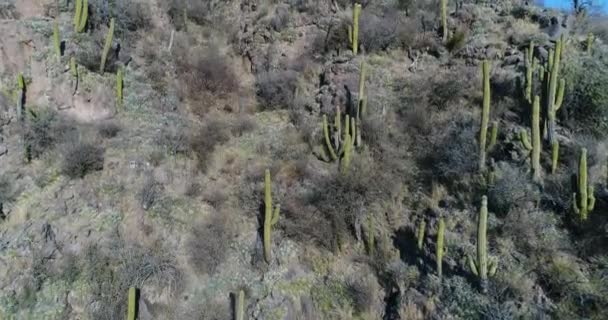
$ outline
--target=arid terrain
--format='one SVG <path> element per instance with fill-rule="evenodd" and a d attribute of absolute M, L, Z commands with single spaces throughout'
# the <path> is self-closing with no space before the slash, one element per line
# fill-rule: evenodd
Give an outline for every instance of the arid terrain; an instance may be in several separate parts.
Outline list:
<path fill-rule="evenodd" d="M 587 10 L 583 1 L 572 13 L 546 9 L 516 0 L 0 0 L 0 319 L 210 319 L 308 320 L 331 319 L 387 320 L 458 319 L 472 320 L 545 319 L 608 319 L 608 19 Z"/>

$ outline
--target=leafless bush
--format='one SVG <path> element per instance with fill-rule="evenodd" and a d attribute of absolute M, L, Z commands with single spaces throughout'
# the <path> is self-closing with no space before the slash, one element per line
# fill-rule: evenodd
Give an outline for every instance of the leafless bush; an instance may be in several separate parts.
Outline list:
<path fill-rule="evenodd" d="M 215 215 L 206 223 L 198 224 L 194 226 L 191 234 L 191 238 L 188 242 L 188 249 L 190 261 L 197 271 L 211 275 L 215 273 L 219 265 L 225 261 L 229 244 L 233 234 L 232 226 L 230 224 L 229 218 L 221 213 L 212 213 Z"/>
<path fill-rule="evenodd" d="M 162 186 L 157 182 L 151 173 L 146 176 L 141 190 L 139 194 L 140 202 L 142 209 L 147 210 L 152 207 L 157 199 L 160 195 Z"/>
<path fill-rule="evenodd" d="M 46 151 L 53 148 L 58 144 L 63 142 L 73 136 L 77 130 L 69 121 L 62 119 L 53 111 L 45 109 L 35 111 L 31 111 L 28 115 L 28 120 L 26 124 L 24 135 L 25 144 L 29 149 L 29 155 L 33 158 L 38 158 Z"/>
<path fill-rule="evenodd" d="M 118 132 L 120 132 L 121 128 L 119 125 L 114 122 L 106 121 L 98 125 L 98 131 L 101 137 L 106 138 L 113 138 L 117 136 Z"/>
<path fill-rule="evenodd" d="M 524 207 L 530 201 L 534 199 L 536 194 L 534 189 L 530 186 L 530 175 L 526 173 L 519 168 L 513 167 L 507 164 L 503 164 L 499 170 L 499 176 L 494 185 L 489 188 L 488 193 L 488 201 L 489 209 L 496 214 L 505 215 L 514 207 Z"/>
<path fill-rule="evenodd" d="M 178 128 L 174 126 L 164 127 L 160 132 L 156 138 L 157 145 L 161 147 L 166 152 L 170 155 L 187 154 L 189 150 L 189 141 L 188 130 L 186 130 L 182 127 Z"/>
<path fill-rule="evenodd" d="M 142 3 L 131 1 L 90 0 L 89 1 L 89 15 L 87 21 L 87 27 L 92 30 L 97 30 L 103 25 L 109 25 L 111 19 L 115 18 L 115 36 L 120 37 L 128 36 L 128 32 L 134 32 L 140 30 L 146 31 L 150 29 L 152 25 L 150 17 L 151 13 L 149 7 Z"/>
<path fill-rule="evenodd" d="M 68 146 L 65 152 L 62 167 L 62 173 L 72 178 L 82 178 L 90 172 L 102 170 L 104 163 L 104 150 L 102 147 L 86 142 L 76 142 L 69 145 Z"/>
<path fill-rule="evenodd" d="M 375 287 L 372 279 L 368 278 L 362 278 L 358 279 L 354 279 L 348 282 L 347 287 L 348 293 L 352 301 L 355 311 L 360 314 L 366 312 L 370 311 L 372 306 L 374 303 L 374 295 Z"/>
<path fill-rule="evenodd" d="M 228 141 L 230 137 L 229 131 L 229 127 L 226 122 L 218 119 L 210 118 L 206 118 L 202 124 L 198 132 L 190 138 L 190 147 L 193 153 L 197 156 L 200 169 L 204 171 L 207 167 L 208 163 L 207 163 L 214 150 L 217 145 L 220 145 Z"/>
<path fill-rule="evenodd" d="M 239 114 L 234 120 L 231 125 L 231 133 L 235 136 L 241 136 L 246 133 L 247 133 L 256 129 L 257 125 L 254 118 L 248 115 L 244 114 Z"/>
<path fill-rule="evenodd" d="M 194 46 L 190 43 L 181 43 L 191 41 L 186 39 L 178 42 L 173 52 L 174 58 L 176 62 L 177 72 L 180 76 L 180 80 L 182 98 L 188 98 L 196 101 L 203 91 L 220 96 L 237 91 L 239 84 L 238 79 L 224 55 L 220 53 L 217 45 L 213 44 L 206 47 Z"/>
<path fill-rule="evenodd" d="M 271 110 L 287 108 L 293 99 L 296 87 L 296 81 L 297 75 L 295 71 L 288 70 L 290 71 L 276 71 L 264 72 L 259 75 L 256 80 L 257 93 L 262 105 L 262 109 L 267 110 Z"/>
<path fill-rule="evenodd" d="M 275 10 L 275 12 L 273 16 L 270 21 L 270 25 L 275 31 L 280 32 L 282 31 L 288 26 L 290 17 L 289 9 L 283 6 L 278 6 Z"/>
<path fill-rule="evenodd" d="M 364 10 L 360 19 L 360 33 L 359 40 L 361 45 L 369 52 L 376 51 L 385 50 L 396 43 L 398 32 L 398 16 L 393 10 L 392 12 L 388 11 L 383 13 L 383 16 L 378 16 L 373 13 Z"/>

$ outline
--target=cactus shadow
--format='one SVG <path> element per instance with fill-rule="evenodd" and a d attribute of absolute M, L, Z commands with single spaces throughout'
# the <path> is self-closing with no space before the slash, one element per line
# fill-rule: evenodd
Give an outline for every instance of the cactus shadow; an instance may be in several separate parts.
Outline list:
<path fill-rule="evenodd" d="M 424 265 L 428 265 L 433 262 L 428 256 L 424 254 L 424 251 L 419 250 L 417 247 L 417 238 L 413 230 L 406 228 L 402 227 L 395 232 L 393 236 L 393 246 L 398 249 L 402 261 L 408 264 L 413 265 L 417 263 L 421 258 Z"/>
<path fill-rule="evenodd" d="M 66 48 L 66 44 L 65 40 L 60 42 L 60 55 L 63 56 L 64 56 Z"/>

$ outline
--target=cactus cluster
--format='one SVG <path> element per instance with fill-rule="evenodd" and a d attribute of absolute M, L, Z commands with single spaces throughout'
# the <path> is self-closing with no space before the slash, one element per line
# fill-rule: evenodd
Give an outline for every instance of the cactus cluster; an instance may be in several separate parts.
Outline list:
<path fill-rule="evenodd" d="M 360 119 L 357 115 L 361 113 L 359 110 L 356 115 L 345 114 L 344 121 L 339 107 L 337 107 L 333 125 L 331 128 L 327 119 L 327 115 L 323 115 L 323 126 L 324 140 L 332 161 L 337 161 L 341 156 L 341 170 L 344 174 L 348 172 L 355 147 L 360 146 L 361 144 L 361 128 Z M 360 98 L 359 106 L 364 105 L 365 98 Z M 341 123 L 344 122 L 344 127 Z"/>
<path fill-rule="evenodd" d="M 595 203 L 594 190 L 592 185 L 588 184 L 587 173 L 587 148 L 582 148 L 579 161 L 579 170 L 577 180 L 577 190 L 573 193 L 572 200 L 574 212 L 578 215 L 581 221 L 586 221 L 588 217 L 589 212 L 593 211 Z"/>
<path fill-rule="evenodd" d="M 271 188 L 271 181 L 270 170 L 266 168 L 265 173 L 265 180 L 264 187 L 265 195 L 264 200 L 265 208 L 263 232 L 264 252 L 264 257 L 266 262 L 270 264 L 271 258 L 271 235 L 272 227 L 278 222 L 280 210 L 280 203 L 273 210 Z"/>
<path fill-rule="evenodd" d="M 526 130 L 522 129 L 520 132 L 520 139 L 525 148 L 531 151 L 531 162 L 533 177 L 533 181 L 539 182 L 541 178 L 541 168 L 540 164 L 541 144 L 540 119 L 540 100 L 539 96 L 535 96 L 532 105 L 531 125 L 532 137 L 532 142 L 529 141 Z"/>
<path fill-rule="evenodd" d="M 487 284 L 488 276 L 492 277 L 496 273 L 497 267 L 496 261 L 489 261 L 487 249 L 487 220 L 488 216 L 487 201 L 487 197 L 483 196 L 478 220 L 477 239 L 477 258 L 474 259 L 470 256 L 468 257 L 470 270 L 479 279 L 481 288 L 484 293 L 487 289 Z"/>

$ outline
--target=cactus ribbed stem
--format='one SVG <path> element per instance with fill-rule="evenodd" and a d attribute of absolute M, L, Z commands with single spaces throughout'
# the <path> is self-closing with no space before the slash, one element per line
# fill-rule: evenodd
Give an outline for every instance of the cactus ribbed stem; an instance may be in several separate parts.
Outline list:
<path fill-rule="evenodd" d="M 555 174 L 558 166 L 559 152 L 559 141 L 557 140 L 555 140 L 552 145 L 552 171 L 551 169 L 552 174 Z"/>
<path fill-rule="evenodd" d="M 436 248 L 437 270 L 438 275 L 441 279 L 442 275 L 442 263 L 444 252 L 444 240 L 445 226 L 444 219 L 440 218 L 438 227 L 437 240 Z"/>
<path fill-rule="evenodd" d="M 333 147 L 332 148 L 329 132 L 329 128 L 327 119 L 327 115 L 323 114 L 323 130 L 324 134 L 325 142 L 330 154 L 332 160 L 334 161 L 338 159 Z"/>
<path fill-rule="evenodd" d="M 82 2 L 82 7 L 80 17 L 78 21 L 79 21 L 77 32 L 81 33 L 85 30 L 88 19 L 88 0 L 81 0 Z"/>
<path fill-rule="evenodd" d="M 355 118 L 360 119 L 361 116 L 365 116 L 365 113 L 363 113 L 367 111 L 363 109 L 363 101 L 366 99 L 365 94 L 365 84 L 366 70 L 366 66 L 362 61 L 360 70 L 359 87 L 359 91 L 357 109 L 357 114 Z"/>
<path fill-rule="evenodd" d="M 270 264 L 271 258 L 271 231 L 272 227 L 278 222 L 280 209 L 280 205 L 276 206 L 273 213 L 272 201 L 271 186 L 271 181 L 270 170 L 266 168 L 265 173 L 265 181 L 264 188 L 265 194 L 264 201 L 265 205 L 264 226 L 263 234 L 264 248 L 264 257 L 266 262 Z"/>
<path fill-rule="evenodd" d="M 491 124 L 490 141 L 487 149 L 491 151 L 495 146 L 497 142 L 498 128 L 498 123 L 497 121 L 493 121 Z"/>
<path fill-rule="evenodd" d="M 113 36 L 114 32 L 115 20 L 113 17 L 110 22 L 110 26 L 108 32 L 106 36 L 105 43 L 102 54 L 100 68 L 100 73 L 104 73 L 105 68 L 108 55 L 110 50 L 112 46 Z"/>
<path fill-rule="evenodd" d="M 58 61 L 62 60 L 61 59 L 61 44 L 59 32 L 59 27 L 57 19 L 56 18 L 53 24 L 53 39 L 54 49 L 57 56 Z"/>
<path fill-rule="evenodd" d="M 117 102 L 119 106 L 122 106 L 123 98 L 123 82 L 124 84 L 123 77 L 123 72 L 122 68 L 119 68 L 117 72 L 116 81 L 116 92 Z"/>
<path fill-rule="evenodd" d="M 422 218 L 421 217 L 417 232 L 417 246 L 419 250 L 422 250 L 425 233 L 426 223 L 424 219 Z"/>
<path fill-rule="evenodd" d="M 550 73 L 549 84 L 547 98 L 548 99 L 547 104 L 548 140 L 551 145 L 555 138 L 555 120 L 557 108 L 558 88 L 558 79 L 560 63 L 562 43 L 560 39 L 556 44 Z M 562 92 L 562 99 L 563 97 L 563 90 Z"/>
<path fill-rule="evenodd" d="M 352 50 L 354 55 L 357 55 L 358 51 L 358 47 L 359 25 L 359 19 L 361 11 L 361 4 L 357 3 L 354 5 L 353 12 L 353 22 L 352 43 Z"/>
<path fill-rule="evenodd" d="M 132 287 L 130 287 L 128 293 L 128 320 L 135 320 L 137 315 L 136 313 L 137 303 L 136 298 L 137 292 L 136 288 Z"/>
<path fill-rule="evenodd" d="M 441 0 L 441 13 L 442 33 L 442 39 L 444 43 L 447 42 L 448 38 L 447 14 L 447 0 Z"/>
<path fill-rule="evenodd" d="M 472 272 L 479 278 L 482 291 L 487 291 L 487 282 L 488 276 L 493 276 L 495 273 L 497 268 L 497 264 L 489 261 L 487 249 L 487 222 L 488 216 L 487 201 L 487 197 L 483 195 L 482 199 L 480 211 L 478 219 L 477 240 L 477 256 L 476 260 L 469 256 L 469 266 Z"/>
<path fill-rule="evenodd" d="M 82 13 L 82 0 L 75 0 L 75 10 L 73 22 L 75 32 L 77 32 L 79 31 L 80 21 Z"/>
<path fill-rule="evenodd" d="M 342 174 L 346 174 L 347 173 L 350 166 L 352 149 L 352 145 L 351 138 L 350 134 L 347 133 L 345 138 L 344 141 L 344 154 L 342 160 L 341 166 Z"/>
<path fill-rule="evenodd" d="M 479 169 L 482 173 L 485 169 L 486 165 L 486 152 L 487 130 L 489 120 L 490 110 L 490 77 L 489 64 L 487 60 L 484 60 L 482 65 L 483 81 L 483 99 L 482 112 L 480 133 L 479 144 Z"/>
<path fill-rule="evenodd" d="M 533 147 L 528 137 L 526 129 L 521 129 L 519 134 L 520 140 L 526 149 L 530 151 Z"/>
<path fill-rule="evenodd" d="M 540 153 L 541 155 L 541 143 L 540 120 L 540 100 L 539 96 L 535 96 L 532 109 L 532 149 L 531 162 L 533 174 L 533 181 L 539 182 L 541 178 Z"/>
<path fill-rule="evenodd" d="M 244 303 L 245 295 L 244 290 L 240 290 L 238 295 L 236 308 L 235 313 L 236 317 L 234 318 L 237 320 L 244 320 Z"/>

